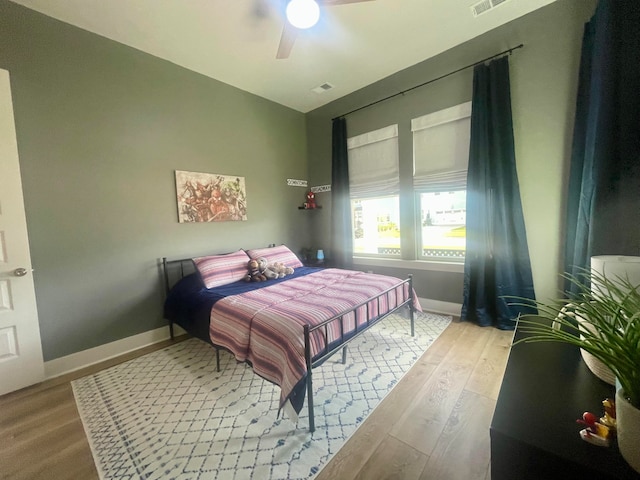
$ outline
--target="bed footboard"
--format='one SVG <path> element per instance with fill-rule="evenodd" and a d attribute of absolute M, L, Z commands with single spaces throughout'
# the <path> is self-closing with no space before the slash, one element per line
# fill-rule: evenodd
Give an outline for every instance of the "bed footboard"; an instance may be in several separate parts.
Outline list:
<path fill-rule="evenodd" d="M 309 429 L 311 433 L 315 431 L 313 392 L 312 369 L 341 349 L 343 353 L 342 363 L 346 363 L 346 350 L 348 343 L 389 315 L 408 305 L 410 314 L 410 326 L 411 336 L 415 336 L 415 317 L 414 294 L 411 274 L 407 279 L 398 284 L 359 304 L 314 326 L 304 325 L 304 332 L 305 356 L 307 368 L 307 399 L 309 419 Z M 340 323 L 340 340 L 336 342 L 334 346 L 327 345 L 324 352 L 313 360 L 311 348 L 311 336 L 314 331 L 324 329 L 325 338 L 328 338 L 328 326 L 338 319 Z M 372 319 L 369 318 L 369 306 L 371 302 L 377 302 L 378 312 L 380 311 L 380 303 L 382 299 L 387 297 L 399 287 L 408 289 L 408 294 L 406 299 L 384 313 Z M 345 316 L 364 306 L 367 311 L 367 323 L 358 328 L 356 333 L 346 338 L 345 334 L 344 321 Z"/>

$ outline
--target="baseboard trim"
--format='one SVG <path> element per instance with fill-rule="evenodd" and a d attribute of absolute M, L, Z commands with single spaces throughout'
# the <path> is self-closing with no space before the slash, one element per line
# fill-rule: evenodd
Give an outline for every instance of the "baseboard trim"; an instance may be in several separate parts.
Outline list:
<path fill-rule="evenodd" d="M 106 344 L 58 358 L 44 363 L 45 373 L 45 379 L 48 380 L 101 362 L 130 352 L 145 347 L 161 342 L 170 338 L 169 329 L 168 325 L 156 329 L 145 332 Z M 176 325 L 173 330 L 176 337 L 186 333 L 183 329 Z"/>
<path fill-rule="evenodd" d="M 423 309 L 423 310 L 432 312 L 437 313 L 451 315 L 460 317 L 462 306 L 463 305 L 450 302 L 446 302 L 437 300 L 423 298 L 419 298 L 420 303 Z"/>

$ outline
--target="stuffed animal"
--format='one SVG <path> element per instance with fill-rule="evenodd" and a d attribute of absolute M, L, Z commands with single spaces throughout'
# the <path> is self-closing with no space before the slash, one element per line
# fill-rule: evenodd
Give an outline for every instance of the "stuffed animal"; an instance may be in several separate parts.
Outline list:
<path fill-rule="evenodd" d="M 258 258 L 259 270 L 267 279 L 275 279 L 282 278 L 294 272 L 293 268 L 287 267 L 281 262 L 274 262 L 270 263 L 263 257 Z"/>
<path fill-rule="evenodd" d="M 260 273 L 266 277 L 266 279 L 274 279 L 278 278 L 278 273 L 273 263 L 268 263 L 267 259 L 263 257 L 259 257 L 257 261 L 259 265 L 259 269 Z"/>
<path fill-rule="evenodd" d="M 247 282 L 261 282 L 267 280 L 266 276 L 261 273 L 259 267 L 259 262 L 253 259 L 248 261 L 248 272 L 244 279 Z"/>
<path fill-rule="evenodd" d="M 282 278 L 293 273 L 294 271 L 292 267 L 288 267 L 286 266 L 282 263 L 276 263 L 276 270 L 279 276 L 278 278 Z"/>
<path fill-rule="evenodd" d="M 284 265 L 281 263 L 276 262 L 274 263 L 273 264 L 273 268 L 274 270 L 277 274 L 277 278 L 282 278 L 285 276 L 284 269 Z"/>

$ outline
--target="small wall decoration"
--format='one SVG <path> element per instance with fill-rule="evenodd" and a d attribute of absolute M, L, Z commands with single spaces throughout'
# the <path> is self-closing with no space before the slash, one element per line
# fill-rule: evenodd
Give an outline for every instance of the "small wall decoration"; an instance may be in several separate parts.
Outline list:
<path fill-rule="evenodd" d="M 287 179 L 287 184 L 288 186 L 307 187 L 307 180 L 289 179 Z"/>
<path fill-rule="evenodd" d="M 247 220 L 246 211 L 246 194 L 244 177 L 204 173 L 180 171 L 175 170 L 178 213 L 179 223 L 231 221 L 242 221 Z"/>
<path fill-rule="evenodd" d="M 313 186 L 310 190 L 315 193 L 318 194 L 316 193 L 330 192 L 331 190 L 331 186 L 329 183 L 328 185 Z"/>

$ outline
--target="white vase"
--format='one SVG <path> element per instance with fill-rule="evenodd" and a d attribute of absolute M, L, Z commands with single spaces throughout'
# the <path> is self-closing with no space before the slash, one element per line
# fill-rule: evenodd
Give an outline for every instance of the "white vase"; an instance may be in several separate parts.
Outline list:
<path fill-rule="evenodd" d="M 620 388 L 616 393 L 616 412 L 618 445 L 621 453 L 626 462 L 636 471 L 640 473 L 640 409 L 634 407 L 624 396 Z"/>
<path fill-rule="evenodd" d="M 615 385 L 616 376 L 615 375 L 608 366 L 607 366 L 600 360 L 585 350 L 580 349 L 583 360 L 592 373 L 602 380 L 611 385 Z M 588 331 L 594 335 L 596 334 L 595 330 L 591 323 L 590 323 L 580 316 L 576 315 L 577 320 L 580 328 Z M 581 335 L 581 341 L 585 337 Z"/>

